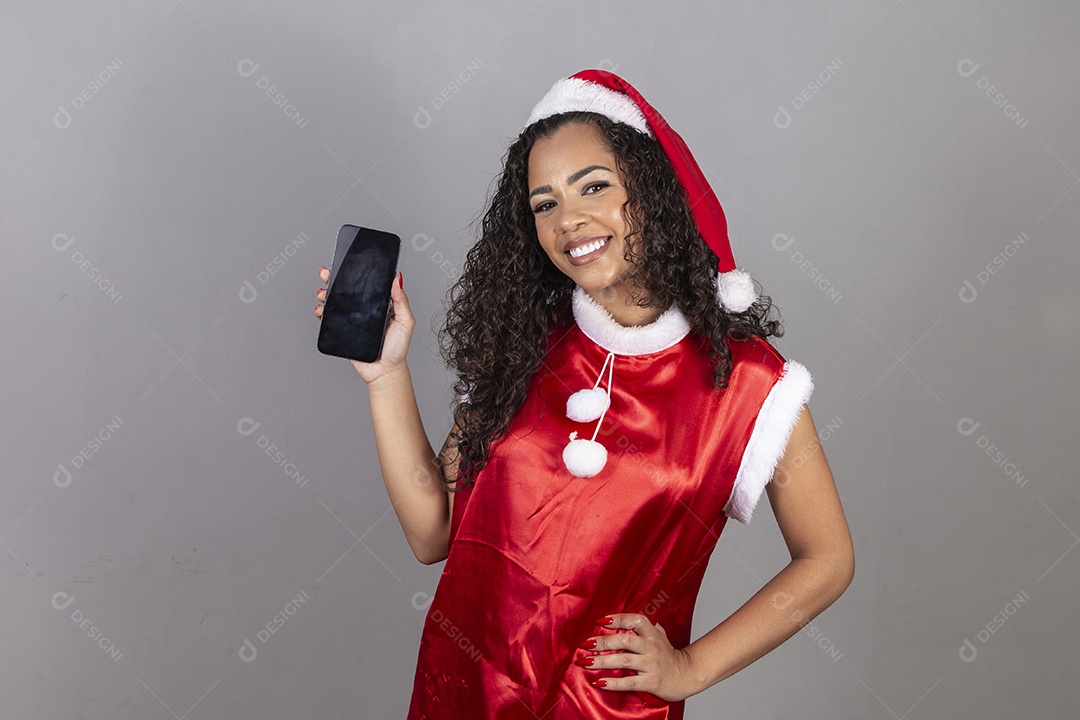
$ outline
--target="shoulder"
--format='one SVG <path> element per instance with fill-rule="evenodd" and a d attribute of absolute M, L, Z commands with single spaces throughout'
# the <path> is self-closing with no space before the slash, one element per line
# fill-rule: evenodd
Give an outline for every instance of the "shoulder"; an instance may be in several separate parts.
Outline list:
<path fill-rule="evenodd" d="M 781 367 L 786 360 L 775 347 L 764 338 L 754 335 L 741 339 L 726 337 L 727 346 L 732 353 L 733 362 L 740 362 L 757 364 L 769 367 Z"/>
<path fill-rule="evenodd" d="M 753 379 L 771 386 L 783 376 L 788 362 L 780 352 L 765 339 L 759 336 L 750 336 L 742 339 L 726 338 L 726 343 L 732 355 L 732 376 L 747 379 Z"/>
<path fill-rule="evenodd" d="M 751 336 L 744 339 L 728 339 L 728 345 L 732 353 L 733 374 L 738 370 L 742 376 L 756 377 L 771 388 L 770 396 L 780 394 L 791 396 L 793 401 L 799 401 L 799 405 L 808 401 L 813 389 L 812 379 L 809 372 L 801 363 L 786 358 L 767 340 L 758 336 Z"/>

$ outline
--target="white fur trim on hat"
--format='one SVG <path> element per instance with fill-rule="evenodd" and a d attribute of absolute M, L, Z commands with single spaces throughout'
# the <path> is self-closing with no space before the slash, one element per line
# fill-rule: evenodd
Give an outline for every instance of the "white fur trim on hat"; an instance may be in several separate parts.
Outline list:
<path fill-rule="evenodd" d="M 766 485 L 771 479 L 779 461 L 785 452 L 789 438 L 801 409 L 808 401 L 813 391 L 813 383 L 809 372 L 804 366 L 792 360 L 787 360 L 780 378 L 773 386 L 762 405 L 743 455 L 730 497 L 724 509 L 725 514 L 744 524 L 750 523 L 752 513 Z"/>
<path fill-rule="evenodd" d="M 717 278 L 718 294 L 721 304 L 725 309 L 734 312 L 745 312 L 757 299 L 757 295 L 752 278 L 746 271 L 736 269 L 724 273 L 720 273 Z"/>
<path fill-rule="evenodd" d="M 613 120 L 630 125 L 640 132 L 652 138 L 653 134 L 640 108 L 626 95 L 589 81 L 578 78 L 564 78 L 557 81 L 539 102 L 534 107 L 526 123 L 526 127 L 539 120 L 556 114 L 573 111 L 589 111 L 601 114 Z"/>

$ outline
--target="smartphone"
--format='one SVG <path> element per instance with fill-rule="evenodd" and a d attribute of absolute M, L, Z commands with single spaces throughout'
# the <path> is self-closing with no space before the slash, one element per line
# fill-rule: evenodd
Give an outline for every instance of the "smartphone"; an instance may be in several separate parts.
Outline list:
<path fill-rule="evenodd" d="M 317 342 L 318 350 L 323 354 L 366 362 L 374 362 L 380 357 L 390 306 L 391 287 L 396 278 L 401 243 L 400 237 L 393 233 L 347 224 L 339 228 Z"/>

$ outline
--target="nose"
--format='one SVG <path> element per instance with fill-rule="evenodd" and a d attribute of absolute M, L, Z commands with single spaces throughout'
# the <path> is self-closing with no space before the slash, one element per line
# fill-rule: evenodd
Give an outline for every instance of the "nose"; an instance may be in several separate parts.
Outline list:
<path fill-rule="evenodd" d="M 580 227 L 588 221 L 588 215 L 579 207 L 575 205 L 572 201 L 567 202 L 560 203 L 558 211 L 559 215 L 556 221 L 556 227 L 562 232 L 571 232 Z"/>

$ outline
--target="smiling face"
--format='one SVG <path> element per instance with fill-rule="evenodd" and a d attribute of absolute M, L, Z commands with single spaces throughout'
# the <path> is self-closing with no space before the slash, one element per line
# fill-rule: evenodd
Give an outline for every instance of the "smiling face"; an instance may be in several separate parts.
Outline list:
<path fill-rule="evenodd" d="M 537 140 L 531 149 L 528 166 L 529 203 L 533 213 L 538 241 L 557 268 L 586 290 L 599 303 L 608 307 L 618 320 L 615 308 L 623 306 L 636 277 L 635 267 L 625 259 L 630 228 L 623 214 L 623 205 L 627 202 L 628 194 L 614 155 L 605 145 L 597 129 L 591 124 L 571 123 L 560 127 L 552 136 Z M 581 248 L 572 253 L 567 250 L 576 246 Z"/>

